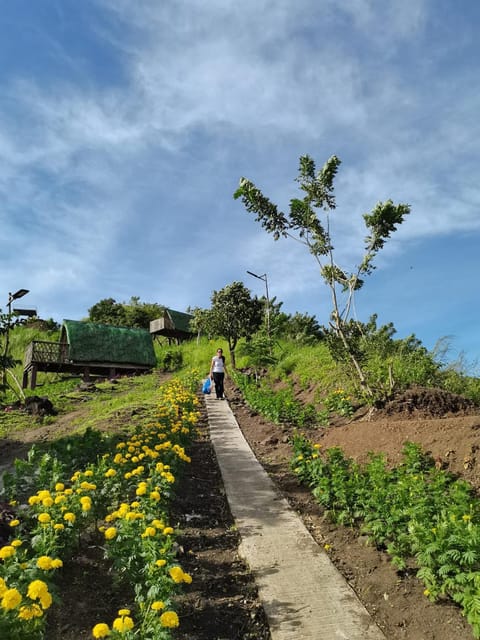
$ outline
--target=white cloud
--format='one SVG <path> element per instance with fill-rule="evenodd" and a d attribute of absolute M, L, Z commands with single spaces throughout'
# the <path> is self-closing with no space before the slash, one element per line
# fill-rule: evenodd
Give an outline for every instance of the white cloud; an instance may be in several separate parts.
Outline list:
<path fill-rule="evenodd" d="M 76 17 L 63 11 L 43 29 L 42 41 L 55 65 L 47 83 L 27 73 L 15 73 L 5 82 L 0 104 L 0 218 L 4 232 L 0 250 L 9 260 L 0 263 L 1 274 L 9 283 L 28 274 L 37 293 L 53 301 L 58 291 L 69 304 L 92 304 L 106 295 L 122 299 L 139 294 L 169 305 L 208 304 L 210 292 L 240 278 L 258 294 L 245 269 L 269 273 L 273 296 L 298 302 L 320 287 L 317 265 L 303 248 L 288 240 L 275 242 L 231 198 L 240 176 L 247 175 L 284 210 L 299 187 L 294 181 L 299 154 L 310 153 L 320 165 L 334 152 L 343 160 L 337 183 L 338 209 L 333 214 L 339 263 L 350 269 L 360 259 L 364 232 L 361 215 L 386 198 L 411 203 L 413 211 L 392 239 L 378 263 L 390 265 L 419 239 L 479 230 L 476 167 L 479 133 L 477 92 L 473 65 L 456 65 L 457 47 L 470 53 L 475 29 L 466 24 L 454 47 L 432 1 L 424 0 L 415 3 L 354 0 L 347 2 L 304 0 L 294 5 L 287 0 L 206 1 L 92 0 L 87 49 L 66 48 L 57 25 L 68 26 Z M 115 80 L 102 82 L 88 78 L 88 68 L 94 68 L 96 48 L 116 64 Z M 20 268 L 9 261 L 29 242 Z M 107 68 L 99 70 L 99 77 L 110 78 Z"/>

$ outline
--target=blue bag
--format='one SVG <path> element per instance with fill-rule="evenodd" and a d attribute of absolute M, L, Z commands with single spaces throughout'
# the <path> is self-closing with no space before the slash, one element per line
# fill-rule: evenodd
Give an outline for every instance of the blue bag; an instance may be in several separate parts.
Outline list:
<path fill-rule="evenodd" d="M 211 392 L 211 381 L 209 377 L 203 382 L 202 392 L 205 394 L 210 394 Z"/>

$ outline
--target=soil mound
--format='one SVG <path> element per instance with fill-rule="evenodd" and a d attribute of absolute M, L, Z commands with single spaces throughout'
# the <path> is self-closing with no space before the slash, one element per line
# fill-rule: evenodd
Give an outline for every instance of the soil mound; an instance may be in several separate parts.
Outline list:
<path fill-rule="evenodd" d="M 471 400 L 459 395 L 435 388 L 414 387 L 396 395 L 374 414 L 378 418 L 385 417 L 402 419 L 415 418 L 439 418 L 451 416 L 461 416 L 472 415 L 479 412 L 479 407 Z"/>

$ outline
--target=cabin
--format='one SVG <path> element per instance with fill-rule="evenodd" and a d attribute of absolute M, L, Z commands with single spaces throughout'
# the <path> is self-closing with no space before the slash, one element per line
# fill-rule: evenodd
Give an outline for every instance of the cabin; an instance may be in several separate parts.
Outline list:
<path fill-rule="evenodd" d="M 36 388 L 37 372 L 46 372 L 69 373 L 80 375 L 86 382 L 93 376 L 112 377 L 120 373 L 126 374 L 147 372 L 156 366 L 156 361 L 152 337 L 146 329 L 129 328 L 103 324 L 70 320 L 63 320 L 59 342 L 34 341 L 28 345 L 24 356 L 23 388 L 27 388 L 30 380 L 30 389 Z"/>
<path fill-rule="evenodd" d="M 190 323 L 193 318 L 192 314 L 171 310 L 173 309 L 165 309 L 163 317 L 150 322 L 150 334 L 155 338 L 165 337 L 170 345 L 174 340 L 178 344 L 185 340 L 192 339 L 195 335 L 190 328 Z"/>

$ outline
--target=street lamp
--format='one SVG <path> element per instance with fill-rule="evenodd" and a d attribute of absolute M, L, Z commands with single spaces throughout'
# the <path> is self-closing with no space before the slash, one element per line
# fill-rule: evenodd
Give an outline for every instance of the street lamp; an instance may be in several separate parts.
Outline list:
<path fill-rule="evenodd" d="M 9 293 L 8 305 L 9 309 L 9 313 L 11 313 L 11 303 L 15 300 L 19 299 L 25 296 L 25 295 L 29 293 L 29 290 L 24 289 L 20 289 L 13 293 Z"/>
<path fill-rule="evenodd" d="M 9 340 L 10 324 L 12 312 L 12 302 L 23 297 L 30 292 L 26 289 L 20 289 L 13 293 L 9 292 L 8 303 L 7 302 L 8 312 L 6 325 L 5 332 L 5 343 L 3 357 L 2 370 L 2 386 L 4 390 L 6 387 L 7 365 L 7 361 L 9 346 Z"/>
<path fill-rule="evenodd" d="M 247 270 L 246 272 L 250 275 L 265 282 L 266 294 L 266 314 L 267 334 L 270 338 L 270 305 L 269 300 L 268 283 L 267 274 L 259 275 Z"/>

